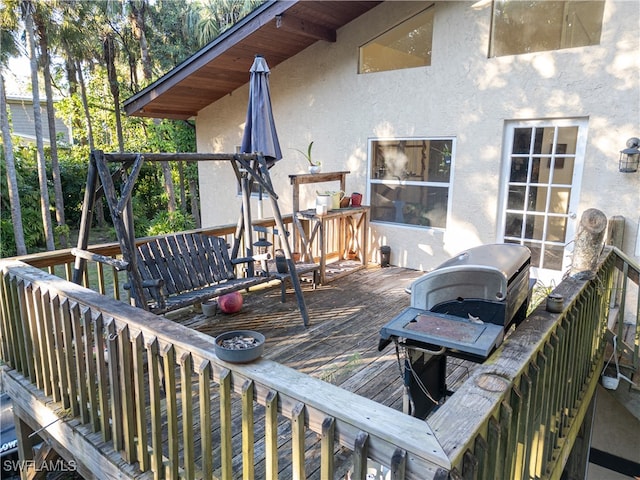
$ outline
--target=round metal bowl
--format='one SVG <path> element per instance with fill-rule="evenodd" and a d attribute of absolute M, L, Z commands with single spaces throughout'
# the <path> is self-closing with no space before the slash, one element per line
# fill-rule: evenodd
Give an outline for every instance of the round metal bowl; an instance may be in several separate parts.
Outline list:
<path fill-rule="evenodd" d="M 265 336 L 258 332 L 249 330 L 236 330 L 223 333 L 219 335 L 215 338 L 215 354 L 222 360 L 234 363 L 247 363 L 258 359 L 263 353 L 264 350 Z M 234 339 L 240 339 L 235 347 L 225 345 Z M 246 345 L 248 339 L 254 339 L 252 345 Z"/>

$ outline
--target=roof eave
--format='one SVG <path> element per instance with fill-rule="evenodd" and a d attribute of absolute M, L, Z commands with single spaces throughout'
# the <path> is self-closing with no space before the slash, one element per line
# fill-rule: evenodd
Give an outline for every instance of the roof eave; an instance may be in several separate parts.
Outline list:
<path fill-rule="evenodd" d="M 152 99 L 166 92 L 190 75 L 245 38 L 255 30 L 258 25 L 274 20 L 276 16 L 282 14 L 300 0 L 291 0 L 287 1 L 273 0 L 260 7 L 239 22 L 179 65 L 141 91 L 125 100 L 123 104 L 126 115 L 156 118 L 189 119 L 197 115 L 198 111 L 190 111 L 182 114 L 174 111 L 167 112 L 144 109 Z"/>

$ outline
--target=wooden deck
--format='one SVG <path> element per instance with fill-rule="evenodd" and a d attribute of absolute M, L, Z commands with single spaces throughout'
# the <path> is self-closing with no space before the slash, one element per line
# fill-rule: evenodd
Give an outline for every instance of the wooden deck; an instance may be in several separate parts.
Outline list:
<path fill-rule="evenodd" d="M 309 327 L 305 328 L 302 324 L 293 289 L 287 288 L 287 303 L 280 302 L 280 290 L 277 286 L 269 290 L 259 289 L 245 294 L 242 312 L 230 315 L 219 312 L 214 317 L 207 317 L 194 309 L 186 309 L 166 316 L 190 328 L 212 336 L 231 330 L 246 329 L 255 330 L 265 335 L 266 343 L 264 357 L 328 382 L 367 398 L 401 411 L 403 387 L 399 360 L 393 344 L 378 352 L 379 329 L 409 304 L 410 297 L 405 291 L 406 287 L 424 272 L 395 267 L 368 266 L 319 286 L 314 291 L 308 283 L 301 283 L 310 319 Z M 474 363 L 449 357 L 447 367 L 447 388 L 452 391 L 466 378 Z M 328 272 L 341 275 L 357 262 L 334 263 Z"/>
<path fill-rule="evenodd" d="M 2 376 L 23 429 L 21 445 L 29 446 L 30 432 L 36 431 L 68 461 L 75 460 L 81 475 L 93 479 L 96 472 L 109 472 L 108 477 L 199 478 L 213 474 L 220 478 L 268 478 L 277 470 L 282 478 L 348 478 L 366 479 L 367 458 L 397 468 L 401 478 L 434 479 L 449 471 L 453 478 L 472 476 L 481 465 L 486 478 L 525 478 L 524 472 L 553 472 L 557 479 L 569 453 L 584 421 L 605 359 L 604 325 L 610 302 L 601 285 L 612 285 L 617 265 L 629 266 L 619 252 L 610 250 L 601 262 L 596 280 L 567 278 L 556 290 L 565 298 L 565 310 L 559 315 L 538 308 L 484 365 L 449 358 L 447 388 L 455 393 L 430 415 L 428 424 L 401 413 L 403 388 L 398 359 L 393 345 L 378 353 L 378 330 L 411 302 L 404 289 L 422 273 L 395 267 L 359 269 L 314 289 L 308 283 L 303 286 L 310 323 L 304 328 L 292 288 L 282 304 L 279 285 L 246 294 L 244 307 L 239 314 L 208 317 L 190 307 L 161 318 L 70 283 L 17 260 L 1 261 L 3 333 L 3 355 L 14 369 L 3 368 Z M 245 365 L 224 364 L 214 357 L 212 337 L 233 329 L 256 329 L 268 337 L 263 361 Z M 348 266 L 332 265 L 331 271 L 344 275 Z M 516 458 L 515 442 L 527 453 Z M 626 276 L 637 285 L 637 269 Z M 105 355 L 83 354 L 103 350 Z M 377 410 L 376 403 L 392 407 Z M 38 332 L 48 332 L 44 342 Z"/>

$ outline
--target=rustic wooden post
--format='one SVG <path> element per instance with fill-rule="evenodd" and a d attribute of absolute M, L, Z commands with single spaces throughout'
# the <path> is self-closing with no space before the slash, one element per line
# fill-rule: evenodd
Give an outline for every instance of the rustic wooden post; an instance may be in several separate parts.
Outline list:
<path fill-rule="evenodd" d="M 118 198 L 111 174 L 108 168 L 105 154 L 101 151 L 94 151 L 95 162 L 102 185 L 103 191 L 109 207 L 114 226 L 120 246 L 124 261 L 128 262 L 130 266 L 128 274 L 136 306 L 148 310 L 142 285 L 142 279 L 136 267 L 135 248 L 132 220 L 131 197 L 136 179 L 144 161 L 142 155 L 138 154 L 128 176 L 123 186 L 120 198 Z"/>
<path fill-rule="evenodd" d="M 83 250 L 87 250 L 89 238 L 89 233 L 96 201 L 96 191 L 98 183 L 98 173 L 93 152 L 91 152 L 89 160 L 87 179 L 84 196 L 80 227 L 77 248 Z M 82 276 L 86 266 L 86 260 L 80 257 L 76 257 L 74 267 L 72 281 L 77 284 L 81 284 Z"/>
<path fill-rule="evenodd" d="M 575 239 L 575 244 L 571 268 L 570 275 L 574 276 L 578 275 L 588 277 L 593 274 L 604 245 L 604 241 L 607 229 L 607 219 L 602 211 L 592 208 L 586 210 L 582 215 Z"/>
<path fill-rule="evenodd" d="M 624 216 L 618 216 L 620 215 L 611 217 L 608 223 L 608 230 L 606 244 L 614 246 L 622 250 L 623 245 L 625 225 L 625 220 Z M 612 308 L 620 304 L 622 291 L 622 276 L 617 269 L 614 274 L 614 291 L 610 299 L 610 305 Z"/>

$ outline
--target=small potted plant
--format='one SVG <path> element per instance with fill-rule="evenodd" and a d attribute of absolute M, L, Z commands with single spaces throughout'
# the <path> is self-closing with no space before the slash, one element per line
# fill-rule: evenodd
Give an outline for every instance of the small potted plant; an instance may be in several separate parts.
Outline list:
<path fill-rule="evenodd" d="M 311 153 L 312 151 L 313 141 L 311 141 L 308 146 L 306 153 L 299 149 L 294 149 L 303 155 L 309 164 L 309 173 L 315 174 L 320 172 L 320 167 L 321 163 L 318 161 L 313 161 Z"/>
<path fill-rule="evenodd" d="M 446 144 L 445 144 L 441 151 L 442 157 L 442 159 L 446 165 L 449 165 L 451 162 L 452 153 L 448 145 Z"/>

